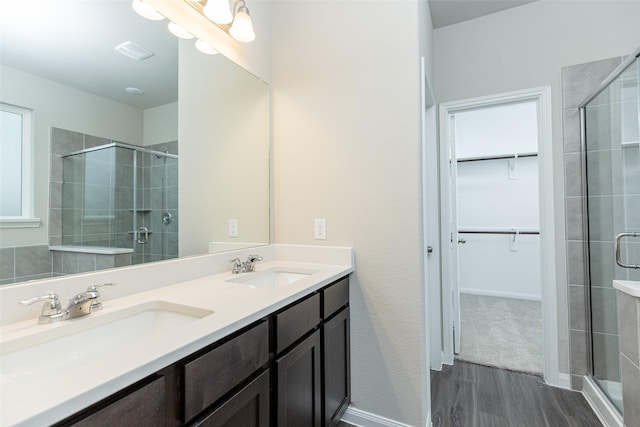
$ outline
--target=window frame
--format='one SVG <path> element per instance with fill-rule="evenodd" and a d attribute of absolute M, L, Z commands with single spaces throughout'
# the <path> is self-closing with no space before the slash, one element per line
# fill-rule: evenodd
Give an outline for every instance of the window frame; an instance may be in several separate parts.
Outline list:
<path fill-rule="evenodd" d="M 22 115 L 22 141 L 21 164 L 21 215 L 17 216 L 0 216 L 0 228 L 30 228 L 39 227 L 41 222 L 40 218 L 35 217 L 35 183 L 33 121 L 33 110 L 2 102 L 0 102 L 0 111 Z"/>

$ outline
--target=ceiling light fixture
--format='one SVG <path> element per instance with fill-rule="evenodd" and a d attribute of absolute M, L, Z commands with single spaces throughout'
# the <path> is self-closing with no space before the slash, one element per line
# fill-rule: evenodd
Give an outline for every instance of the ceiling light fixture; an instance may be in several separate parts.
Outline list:
<path fill-rule="evenodd" d="M 246 43 L 251 42 L 256 38 L 251 17 L 247 8 L 244 0 L 234 0 L 233 7 L 230 7 L 230 0 L 207 0 L 206 4 L 203 6 L 199 0 L 183 0 L 183 3 L 191 7 L 210 22 L 229 34 L 231 37 L 240 42 Z M 150 5 L 158 2 L 146 0 L 133 0 L 133 5 L 134 10 L 144 17 L 150 19 L 157 19 L 158 16 L 163 17 L 163 15 Z M 195 36 L 186 29 L 171 21 L 169 25 L 170 32 L 180 38 L 192 38 Z M 206 53 L 213 51 L 218 52 L 207 44 L 208 48 L 204 47 L 204 42 L 200 40 L 195 42 L 200 45 L 198 49 Z M 158 4 L 159 9 L 164 11 L 165 9 Z M 168 15 L 174 15 L 169 11 Z"/>
<path fill-rule="evenodd" d="M 127 92 L 131 94 L 138 95 L 143 95 L 144 93 L 144 91 L 138 88 L 134 87 L 128 87 L 124 90 Z"/>

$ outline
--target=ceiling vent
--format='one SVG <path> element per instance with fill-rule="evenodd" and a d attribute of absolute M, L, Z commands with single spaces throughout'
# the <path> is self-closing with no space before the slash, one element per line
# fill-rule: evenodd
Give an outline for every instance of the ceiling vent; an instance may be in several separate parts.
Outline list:
<path fill-rule="evenodd" d="M 155 55 L 156 54 L 143 47 L 137 44 L 130 41 L 125 41 L 115 47 L 115 50 L 124 55 L 128 57 L 136 60 L 141 61 L 145 60 Z"/>

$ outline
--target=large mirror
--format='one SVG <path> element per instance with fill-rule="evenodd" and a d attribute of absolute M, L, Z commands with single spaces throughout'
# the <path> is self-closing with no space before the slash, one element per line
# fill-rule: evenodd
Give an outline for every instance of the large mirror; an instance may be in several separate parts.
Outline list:
<path fill-rule="evenodd" d="M 222 55 L 206 55 L 196 50 L 192 41 L 177 39 L 167 31 L 167 21 L 148 21 L 134 13 L 129 0 L 2 0 L 0 9 L 0 285 L 174 258 L 269 244 L 269 90 L 265 83 Z"/>

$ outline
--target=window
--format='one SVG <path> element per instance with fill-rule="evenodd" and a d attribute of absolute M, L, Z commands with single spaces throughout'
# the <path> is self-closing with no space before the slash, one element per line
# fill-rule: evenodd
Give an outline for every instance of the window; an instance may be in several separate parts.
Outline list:
<path fill-rule="evenodd" d="M 0 227 L 39 227 L 39 219 L 34 218 L 33 203 L 33 172 L 31 118 L 32 112 L 30 110 L 8 104 L 0 103 Z"/>

